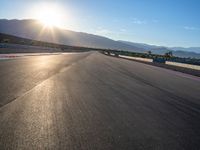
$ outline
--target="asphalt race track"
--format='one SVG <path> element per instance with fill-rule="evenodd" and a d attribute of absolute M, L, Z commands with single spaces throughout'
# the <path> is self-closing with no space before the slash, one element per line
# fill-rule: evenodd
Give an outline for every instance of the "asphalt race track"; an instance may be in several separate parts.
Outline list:
<path fill-rule="evenodd" d="M 144 150 L 200 150 L 200 78 L 177 72 L 141 63 L 103 55 L 97 52 L 82 53 L 62 55 L 30 56 L 21 58 L 6 60 L 0 60 L 0 149 L 27 150 L 42 150 L 47 149 L 58 150 Z"/>

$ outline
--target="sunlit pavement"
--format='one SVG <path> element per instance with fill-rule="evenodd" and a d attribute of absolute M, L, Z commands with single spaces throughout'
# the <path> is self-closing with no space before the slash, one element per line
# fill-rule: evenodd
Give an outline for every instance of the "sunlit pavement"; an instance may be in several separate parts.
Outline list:
<path fill-rule="evenodd" d="M 200 95 L 200 82 L 192 78 L 188 78 L 164 69 L 136 62 L 111 57 L 100 54 L 96 52 L 88 52 L 71 55 L 32 56 L 19 59 L 15 59 L 0 62 L 0 149 L 70 149 L 89 149 L 93 150 L 100 149 L 105 150 L 118 149 L 122 150 L 127 149 L 188 149 L 200 149 L 200 103 L 199 99 Z"/>
<path fill-rule="evenodd" d="M 37 56 L 52 55 L 63 55 L 78 54 L 76 53 L 70 52 L 72 53 L 20 53 L 6 54 L 0 54 L 0 60 L 3 59 L 12 59 L 21 58 L 29 56 Z"/>

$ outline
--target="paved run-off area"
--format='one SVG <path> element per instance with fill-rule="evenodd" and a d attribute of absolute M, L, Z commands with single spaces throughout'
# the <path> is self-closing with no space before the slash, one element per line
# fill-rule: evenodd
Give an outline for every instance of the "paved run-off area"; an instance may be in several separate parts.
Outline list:
<path fill-rule="evenodd" d="M 88 52 L 66 55 L 32 56 L 18 59 L 6 60 L 0 60 L 0 149 L 43 149 L 94 150 L 100 150 L 153 149 L 167 149 L 165 150 L 185 149 L 196 150 L 200 149 L 200 79 L 195 77 L 165 69 L 136 62 L 107 56 L 101 54 L 97 52 Z"/>

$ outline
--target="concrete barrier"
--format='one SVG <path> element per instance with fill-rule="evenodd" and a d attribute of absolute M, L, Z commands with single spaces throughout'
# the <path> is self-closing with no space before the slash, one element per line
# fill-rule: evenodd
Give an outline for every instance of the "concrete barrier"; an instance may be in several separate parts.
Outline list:
<path fill-rule="evenodd" d="M 165 64 L 170 65 L 176 66 L 179 67 L 187 68 L 196 70 L 200 70 L 200 66 L 196 65 L 182 63 L 174 62 L 166 61 Z M 146 62 L 152 62 L 153 63 L 154 62 L 153 59 L 146 58 L 136 57 L 121 55 L 119 55 L 119 57 L 132 60 L 136 60 Z"/>
<path fill-rule="evenodd" d="M 114 53 L 110 53 L 111 56 L 115 56 L 115 54 Z"/>
<path fill-rule="evenodd" d="M 191 69 L 200 70 L 200 66 L 196 65 L 187 64 L 183 63 L 174 62 L 166 61 L 166 62 L 167 65 L 171 65 L 181 67 L 187 68 Z"/>
<path fill-rule="evenodd" d="M 146 58 L 136 57 L 129 56 L 119 55 L 119 57 L 128 59 L 141 61 L 148 62 L 153 62 L 153 59 Z"/>

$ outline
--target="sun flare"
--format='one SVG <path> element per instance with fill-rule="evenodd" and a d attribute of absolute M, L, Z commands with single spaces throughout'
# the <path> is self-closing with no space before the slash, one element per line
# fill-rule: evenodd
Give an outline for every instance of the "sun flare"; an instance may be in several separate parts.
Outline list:
<path fill-rule="evenodd" d="M 44 26 L 49 27 L 57 26 L 58 27 L 63 27 L 64 22 L 65 18 L 65 14 L 60 7 L 56 6 L 58 5 L 43 4 L 43 5 L 37 7 L 34 11 L 34 18 L 35 18 L 41 22 Z"/>

